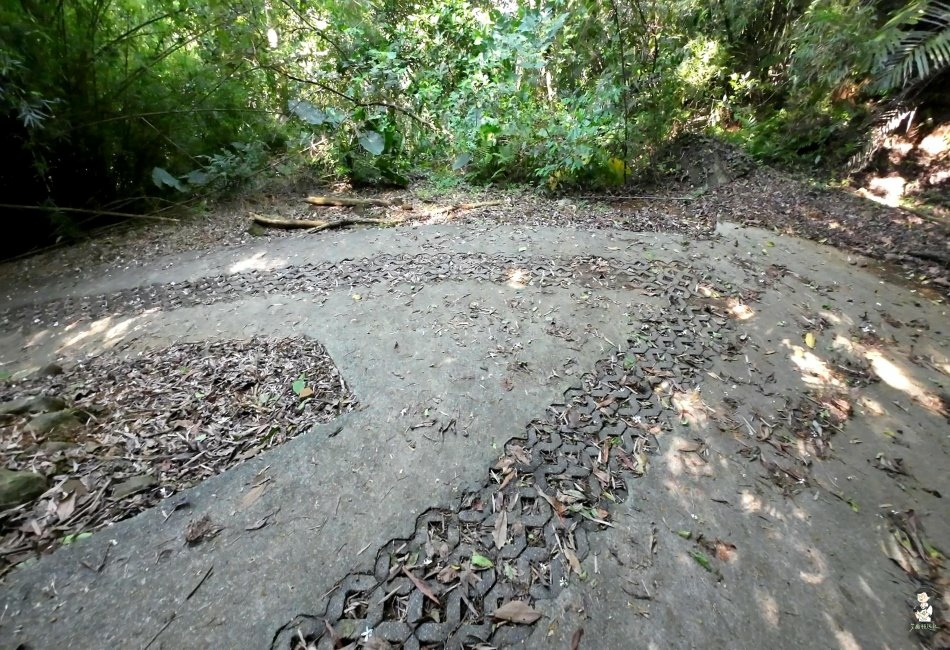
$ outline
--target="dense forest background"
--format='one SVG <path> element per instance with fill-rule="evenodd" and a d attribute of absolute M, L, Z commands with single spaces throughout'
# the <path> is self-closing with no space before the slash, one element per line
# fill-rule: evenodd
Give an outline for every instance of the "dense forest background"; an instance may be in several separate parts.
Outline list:
<path fill-rule="evenodd" d="M 841 177 L 867 164 L 884 137 L 910 120 L 946 119 L 950 60 L 950 5 L 941 2 L 877 0 L 554 0 L 550 1 L 274 0 L 16 0 L 0 8 L 0 143 L 4 152 L 0 190 L 8 223 L 17 219 L 19 236 L 5 238 L 3 256 L 79 233 L 125 213 L 161 215 L 191 200 L 232 191 L 260 175 L 351 180 L 355 185 L 404 186 L 421 174 L 480 182 L 526 182 L 554 192 L 622 186 L 662 174 L 668 145 L 686 133 L 707 133 L 732 141 L 764 161 L 815 168 Z"/>

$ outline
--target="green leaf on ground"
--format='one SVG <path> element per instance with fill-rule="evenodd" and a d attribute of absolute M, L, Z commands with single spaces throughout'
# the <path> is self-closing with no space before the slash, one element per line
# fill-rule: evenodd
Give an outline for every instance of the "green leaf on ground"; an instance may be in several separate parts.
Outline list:
<path fill-rule="evenodd" d="M 691 551 L 690 555 L 697 563 L 709 572 L 713 574 L 714 570 L 708 557 L 704 553 L 697 551 Z"/>
<path fill-rule="evenodd" d="M 477 567 L 482 568 L 488 569 L 494 566 L 493 562 L 488 558 L 484 556 L 477 553 L 473 553 L 471 557 L 471 561 L 472 565 Z"/>

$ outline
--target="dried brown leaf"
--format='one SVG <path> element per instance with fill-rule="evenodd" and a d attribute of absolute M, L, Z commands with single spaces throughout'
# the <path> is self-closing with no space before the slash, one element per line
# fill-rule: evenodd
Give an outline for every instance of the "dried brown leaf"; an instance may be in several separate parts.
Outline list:
<path fill-rule="evenodd" d="M 60 522 L 64 522 L 72 515 L 75 510 L 76 502 L 76 494 L 74 493 L 68 498 L 57 505 L 56 510 L 57 518 Z"/>
<path fill-rule="evenodd" d="M 511 445 L 508 450 L 514 458 L 520 463 L 524 465 L 531 465 L 531 453 L 523 447 L 519 445 Z"/>
<path fill-rule="evenodd" d="M 537 493 L 548 503 L 559 518 L 563 520 L 563 515 L 565 511 L 564 505 L 559 502 L 541 490 L 540 488 L 536 487 Z"/>
<path fill-rule="evenodd" d="M 584 634 L 584 628 L 579 628 L 573 633 L 571 641 L 570 650 L 579 650 L 581 640 Z"/>
<path fill-rule="evenodd" d="M 448 584 L 454 582 L 459 576 L 458 572 L 452 565 L 447 565 L 441 569 L 437 575 L 437 579 L 444 584 Z"/>
<path fill-rule="evenodd" d="M 584 574 L 579 561 L 574 551 L 568 548 L 563 548 L 563 553 L 568 562 L 572 571 L 579 576 Z"/>
<path fill-rule="evenodd" d="M 370 636 L 369 638 L 363 641 L 362 647 L 366 650 L 391 650 L 392 646 L 388 641 L 377 636 Z"/>
<path fill-rule="evenodd" d="M 418 578 L 404 565 L 402 565 L 402 572 L 406 575 L 419 591 L 438 606 L 441 607 L 441 603 L 428 586 Z"/>
<path fill-rule="evenodd" d="M 731 561 L 736 553 L 736 546 L 732 543 L 716 540 L 715 543 L 715 556 L 722 561 Z"/>
<path fill-rule="evenodd" d="M 240 504 L 240 510 L 246 510 L 259 500 L 263 494 L 267 491 L 271 478 L 266 478 L 253 486 L 242 498 Z"/>
<path fill-rule="evenodd" d="M 508 518 L 506 510 L 502 509 L 496 520 L 493 533 L 493 538 L 497 549 L 502 549 L 506 544 L 508 536 Z"/>
<path fill-rule="evenodd" d="M 512 600 L 502 605 L 492 613 L 492 617 L 498 620 L 506 621 L 518 624 L 532 624 L 541 618 L 542 614 L 524 601 L 518 600 Z"/>
<path fill-rule="evenodd" d="M 188 545 L 196 545 L 215 536 L 220 532 L 221 528 L 213 523 L 209 515 L 206 514 L 200 518 L 191 522 L 186 529 L 185 540 Z"/>

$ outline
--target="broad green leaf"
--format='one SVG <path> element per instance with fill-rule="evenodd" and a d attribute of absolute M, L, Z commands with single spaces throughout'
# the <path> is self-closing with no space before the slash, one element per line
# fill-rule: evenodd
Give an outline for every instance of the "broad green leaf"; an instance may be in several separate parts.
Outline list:
<path fill-rule="evenodd" d="M 452 170 L 457 171 L 461 169 L 467 165 L 471 160 L 472 156 L 468 153 L 461 153 L 455 160 L 452 165 Z"/>
<path fill-rule="evenodd" d="M 207 184 L 211 179 L 211 175 L 202 170 L 193 170 L 186 175 L 186 179 L 189 184 L 195 186 L 202 186 Z"/>
<path fill-rule="evenodd" d="M 292 388 L 295 394 L 300 395 L 303 390 L 306 386 L 306 379 L 304 375 L 300 375 L 292 384 Z"/>
<path fill-rule="evenodd" d="M 375 131 L 368 131 L 359 136 L 359 144 L 368 152 L 377 156 L 383 153 L 385 146 L 385 141 L 382 135 Z"/>
<path fill-rule="evenodd" d="M 171 187 L 179 191 L 184 191 L 185 189 L 184 185 L 175 177 L 171 175 L 168 171 L 160 167 L 154 167 L 152 173 L 152 181 L 160 189 L 166 186 Z"/>
<path fill-rule="evenodd" d="M 302 100 L 296 100 L 292 99 L 288 101 L 288 110 L 306 123 L 313 125 L 321 125 L 328 120 L 326 113 L 309 102 Z"/>

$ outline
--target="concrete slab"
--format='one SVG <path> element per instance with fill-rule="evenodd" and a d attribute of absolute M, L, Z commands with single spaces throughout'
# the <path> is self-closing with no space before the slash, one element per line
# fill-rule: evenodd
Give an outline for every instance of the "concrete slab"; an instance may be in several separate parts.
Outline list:
<path fill-rule="evenodd" d="M 737 315 L 730 326 L 746 347 L 710 368 L 701 385 L 706 420 L 682 423 L 676 415 L 644 477 L 629 480 L 629 498 L 611 511 L 612 528 L 591 534 L 583 580 L 573 577 L 555 599 L 535 603 L 545 615 L 524 644 L 529 647 L 569 647 L 578 628 L 584 630 L 582 647 L 703 647 L 909 647 L 914 584 L 880 548 L 889 534 L 886 513 L 915 509 L 937 546 L 950 538 L 942 494 L 950 494 L 945 468 L 950 446 L 946 416 L 931 398 L 946 393 L 950 379 L 946 307 L 868 273 L 838 251 L 763 231 L 724 225 L 714 241 L 689 241 L 679 236 L 559 229 L 440 227 L 295 238 L 200 256 L 180 256 L 127 276 L 94 277 L 8 298 L 7 307 L 72 296 L 109 294 L 129 287 L 318 262 L 370 259 L 381 254 L 488 253 L 555 258 L 592 255 L 624 262 L 676 262 L 728 292 Z M 320 614 L 334 585 L 349 573 L 372 571 L 378 550 L 389 540 L 411 536 L 417 517 L 432 508 L 458 509 L 462 493 L 481 485 L 506 445 L 602 360 L 625 348 L 629 337 L 670 304 L 644 287 L 599 287 L 596 275 L 578 276 L 550 286 L 474 280 L 464 275 L 435 282 L 399 283 L 375 277 L 319 295 L 269 293 L 169 311 L 144 309 L 103 325 L 89 322 L 8 332 L 0 340 L 0 360 L 10 371 L 97 354 L 144 355 L 176 342 L 304 334 L 323 342 L 364 407 L 169 499 L 167 503 L 17 569 L 5 578 L 0 636 L 3 647 L 269 647 L 280 627 L 301 613 Z M 725 415 L 774 420 L 842 355 L 871 365 L 883 381 L 851 390 L 854 415 L 834 437 L 830 459 L 807 458 L 813 475 L 793 497 L 769 483 L 762 465 L 738 454 L 749 445 L 769 447 L 743 430 L 721 431 Z M 193 548 L 183 542 L 187 524 L 203 514 L 224 528 L 217 537 Z M 728 545 L 712 572 L 695 560 L 698 536 Z M 913 477 L 892 476 L 872 466 L 877 453 L 902 456 Z M 265 468 L 273 485 L 252 507 L 241 509 L 241 497 Z M 853 336 L 868 323 L 886 344 L 863 346 Z M 429 419 L 445 422 L 458 422 L 443 439 L 437 429 L 411 427 Z M 819 333 L 814 349 L 802 342 L 805 330 Z M 708 449 L 702 459 L 686 450 L 699 441 Z M 574 340 L 557 335 L 552 323 L 570 329 Z M 247 531 L 266 514 L 270 524 Z"/>

